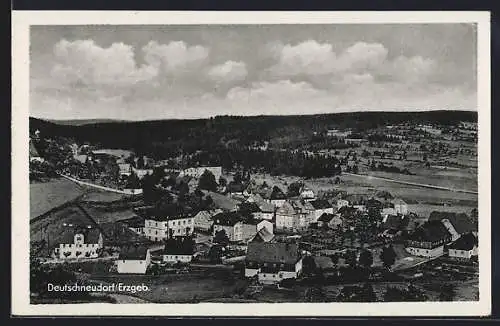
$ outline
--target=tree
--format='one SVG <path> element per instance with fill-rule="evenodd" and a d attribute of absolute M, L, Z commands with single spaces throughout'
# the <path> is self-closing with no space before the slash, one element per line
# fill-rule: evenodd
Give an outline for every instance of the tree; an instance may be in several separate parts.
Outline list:
<path fill-rule="evenodd" d="M 369 250 L 363 250 L 360 255 L 359 260 L 360 264 L 364 267 L 366 268 L 370 268 L 372 266 L 373 262 L 373 255 L 371 251 Z"/>
<path fill-rule="evenodd" d="M 214 237 L 213 240 L 216 243 L 221 245 L 226 246 L 229 244 L 229 239 L 225 231 L 226 230 L 220 230 L 216 232 Z"/>
<path fill-rule="evenodd" d="M 136 189 L 141 188 L 141 184 L 140 180 L 135 172 L 132 172 L 128 178 L 127 180 L 126 187 L 128 189 Z"/>
<path fill-rule="evenodd" d="M 221 176 L 219 179 L 219 184 L 222 188 L 223 187 L 227 186 L 227 180 L 223 177 Z"/>
<path fill-rule="evenodd" d="M 334 254 L 330 257 L 332 261 L 332 263 L 336 266 L 338 265 L 339 259 L 339 255 L 336 253 Z"/>
<path fill-rule="evenodd" d="M 308 256 L 304 257 L 302 262 L 303 266 L 303 270 L 304 274 L 313 274 L 316 272 L 317 268 L 316 264 L 313 257 L 311 256 Z"/>
<path fill-rule="evenodd" d="M 179 197 L 185 197 L 189 192 L 189 185 L 185 182 L 183 181 L 179 183 L 178 188 L 179 193 Z"/>
<path fill-rule="evenodd" d="M 287 191 L 287 196 L 290 197 L 295 197 L 300 195 L 300 190 L 302 189 L 303 185 L 303 183 L 299 182 L 294 182 L 289 184 Z"/>
<path fill-rule="evenodd" d="M 352 250 L 350 250 L 346 252 L 345 257 L 346 262 L 351 268 L 355 268 L 357 264 L 357 258 L 356 251 Z"/>
<path fill-rule="evenodd" d="M 342 288 L 337 296 L 336 300 L 340 302 L 373 302 L 377 300 L 376 295 L 371 284 L 366 283 L 362 286 L 345 286 Z"/>
<path fill-rule="evenodd" d="M 390 269 L 391 266 L 395 263 L 396 257 L 397 256 L 392 245 L 387 246 L 389 247 L 384 247 L 380 255 L 380 259 L 381 259 L 385 268 Z"/>
<path fill-rule="evenodd" d="M 198 187 L 201 189 L 211 191 L 216 191 L 218 186 L 215 177 L 212 172 L 208 171 L 210 170 L 205 170 L 203 174 L 201 176 L 199 180 Z"/>

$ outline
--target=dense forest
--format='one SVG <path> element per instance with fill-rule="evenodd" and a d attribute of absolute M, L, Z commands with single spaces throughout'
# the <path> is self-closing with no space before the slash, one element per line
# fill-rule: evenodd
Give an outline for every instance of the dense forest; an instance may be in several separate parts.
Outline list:
<path fill-rule="evenodd" d="M 170 120 L 127 122 L 103 122 L 84 124 L 76 123 L 55 123 L 30 117 L 30 131 L 39 130 L 44 137 L 52 138 L 57 137 L 71 138 L 79 143 L 87 142 L 109 148 L 131 149 L 140 154 L 148 154 L 160 160 L 184 153 L 195 153 L 199 151 L 207 151 L 211 152 L 224 149 L 240 149 L 246 147 L 261 146 L 267 141 L 272 148 L 300 149 L 303 143 L 314 144 L 313 134 L 331 128 L 352 128 L 354 133 L 391 124 L 407 123 L 412 125 L 422 123 L 434 123 L 444 125 L 454 125 L 460 121 L 477 121 L 477 112 L 461 111 L 430 111 L 428 112 L 363 112 L 294 116 L 254 116 L 250 117 L 234 116 L 220 116 L 208 119 L 188 120 Z M 324 148 L 322 144 L 318 144 L 318 148 Z"/>

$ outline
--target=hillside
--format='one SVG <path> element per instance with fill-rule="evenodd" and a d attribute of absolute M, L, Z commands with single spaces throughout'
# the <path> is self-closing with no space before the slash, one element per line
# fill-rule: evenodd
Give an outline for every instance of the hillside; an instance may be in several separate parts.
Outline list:
<path fill-rule="evenodd" d="M 220 116 L 210 119 L 188 120 L 169 120 L 126 122 L 102 122 L 75 126 L 58 124 L 30 117 L 30 131 L 40 130 L 44 137 L 65 137 L 72 138 L 79 142 L 89 142 L 111 148 L 135 149 L 136 151 L 155 152 L 155 147 L 161 147 L 161 152 L 177 151 L 181 150 L 189 152 L 199 149 L 212 149 L 220 145 L 227 146 L 233 142 L 243 146 L 272 140 L 281 146 L 300 141 L 305 138 L 310 138 L 314 131 L 321 131 L 331 128 L 352 128 L 358 131 L 390 124 L 407 123 L 415 124 L 424 123 L 435 123 L 452 125 L 460 121 L 477 121 L 477 112 L 463 111 L 428 111 L 426 112 L 363 112 L 294 116 Z"/>

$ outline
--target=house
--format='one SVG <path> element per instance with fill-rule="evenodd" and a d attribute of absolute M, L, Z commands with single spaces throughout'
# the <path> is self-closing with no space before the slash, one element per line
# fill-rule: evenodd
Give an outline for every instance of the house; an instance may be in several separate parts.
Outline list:
<path fill-rule="evenodd" d="M 151 263 L 151 256 L 150 251 L 147 247 L 138 245 L 129 245 L 121 248 L 120 253 L 118 259 L 115 263 L 117 268 L 117 272 L 121 274 L 145 274 L 148 268 Z"/>
<path fill-rule="evenodd" d="M 336 205 L 337 205 L 337 209 L 339 209 L 343 207 L 345 207 L 349 205 L 349 201 L 344 199 L 338 199 Z"/>
<path fill-rule="evenodd" d="M 345 144 L 359 146 L 363 144 L 369 143 L 367 142 L 369 141 L 365 139 L 351 138 L 345 138 L 344 141 Z"/>
<path fill-rule="evenodd" d="M 264 227 L 265 228 L 261 228 L 257 233 L 250 241 L 253 242 L 269 242 L 273 240 L 275 235 L 268 231 L 268 229 Z"/>
<path fill-rule="evenodd" d="M 59 246 L 54 249 L 54 254 L 56 258 L 63 259 L 86 258 L 96 258 L 98 257 L 103 246 L 103 236 L 99 229 L 86 227 L 77 227 L 64 230 L 62 234 Z"/>
<path fill-rule="evenodd" d="M 122 221 L 128 228 L 138 234 L 143 234 L 144 230 L 145 220 L 142 218 L 138 216 Z"/>
<path fill-rule="evenodd" d="M 302 272 L 302 257 L 298 245 L 294 243 L 272 242 L 259 242 L 255 241 L 248 244 L 247 252 L 245 262 L 245 277 L 253 277 L 257 276 L 259 283 L 264 284 L 276 284 L 284 279 L 297 278 Z"/>
<path fill-rule="evenodd" d="M 385 215 L 382 220 L 381 227 L 383 231 L 380 235 L 387 238 L 392 238 L 396 236 L 401 234 L 405 229 L 409 222 L 409 218 L 406 218 L 402 215 Z"/>
<path fill-rule="evenodd" d="M 433 211 L 430 215 L 428 221 L 441 221 L 446 227 L 453 236 L 453 241 L 457 240 L 460 236 L 472 232 L 477 232 L 477 226 L 467 214 L 463 213 L 445 212 L 437 211 Z"/>
<path fill-rule="evenodd" d="M 273 225 L 270 221 L 264 220 L 248 219 L 243 222 L 242 227 L 242 239 L 243 241 L 247 241 L 251 239 L 261 230 L 265 228 L 270 234 L 274 234 L 273 229 L 274 227 Z"/>
<path fill-rule="evenodd" d="M 227 236 L 231 242 L 236 242 L 243 241 L 243 216 L 238 212 L 221 212 L 223 213 L 216 214 L 213 218 L 214 223 L 213 226 L 213 237 L 218 231 L 224 230 Z"/>
<path fill-rule="evenodd" d="M 231 182 L 227 185 L 226 190 L 229 195 L 233 196 L 236 195 L 243 196 L 247 187 L 244 184 L 240 183 Z"/>
<path fill-rule="evenodd" d="M 30 138 L 29 143 L 29 158 L 30 162 L 36 161 L 39 162 L 44 162 L 44 160 L 39 154 L 32 140 Z"/>
<path fill-rule="evenodd" d="M 381 210 L 381 215 L 382 217 L 386 217 L 390 215 L 397 215 L 397 213 L 395 209 L 391 207 L 386 207 Z"/>
<path fill-rule="evenodd" d="M 351 135 L 351 131 L 341 131 L 337 129 L 329 129 L 331 130 L 327 130 L 326 136 L 329 137 L 334 137 L 338 139 L 343 140 Z"/>
<path fill-rule="evenodd" d="M 292 206 L 295 212 L 294 223 L 294 228 L 303 230 L 307 228 L 310 224 L 314 222 L 315 220 L 314 212 L 315 210 L 313 206 L 310 201 L 300 200 L 290 200 L 289 202 Z"/>
<path fill-rule="evenodd" d="M 153 241 L 162 241 L 173 237 L 188 236 L 194 233 L 194 216 L 191 212 L 186 212 L 177 207 L 172 207 L 168 212 L 161 213 L 167 215 L 155 216 L 151 216 L 145 219 L 144 234 L 147 238 Z"/>
<path fill-rule="evenodd" d="M 448 256 L 455 259 L 462 260 L 469 260 L 474 256 L 478 256 L 478 239 L 473 233 L 469 233 L 462 236 L 457 240 L 450 244 L 448 248 Z"/>
<path fill-rule="evenodd" d="M 223 211 L 219 209 L 216 210 L 210 211 L 205 210 L 198 212 L 194 217 L 194 227 L 195 231 L 199 231 L 206 232 L 210 231 L 213 225 L 213 221 L 212 217 L 221 212 Z"/>
<path fill-rule="evenodd" d="M 296 213 L 294 208 L 290 202 L 285 202 L 282 206 L 277 209 L 276 213 L 275 222 L 277 231 L 278 230 L 286 231 L 290 231 L 294 229 L 295 225 L 294 220 L 295 222 L 295 217 Z"/>
<path fill-rule="evenodd" d="M 406 245 L 405 250 L 411 254 L 417 256 L 421 256 L 431 258 L 440 256 L 444 254 L 444 245 L 448 244 L 452 240 L 452 236 L 441 221 L 428 221 L 414 231 L 413 233 L 409 235 Z"/>
<path fill-rule="evenodd" d="M 203 190 L 204 193 L 209 195 L 211 197 L 215 207 L 228 212 L 237 210 L 239 202 L 227 196 L 215 192 L 207 191 Z"/>
<path fill-rule="evenodd" d="M 222 175 L 222 167 L 218 166 L 214 166 L 210 167 L 208 166 L 206 167 L 193 167 L 185 169 L 184 170 L 180 172 L 180 176 L 190 176 L 194 178 L 198 179 L 202 176 L 204 172 L 208 170 L 210 172 L 214 175 L 216 181 L 217 183 Z"/>
<path fill-rule="evenodd" d="M 260 211 L 260 212 L 257 217 L 261 219 L 269 220 L 273 220 L 275 213 L 275 207 L 273 204 L 266 202 L 261 202 L 256 204 L 258 204 Z"/>
<path fill-rule="evenodd" d="M 340 214 L 336 214 L 324 213 L 317 219 L 318 227 L 328 227 L 333 229 L 337 229 L 341 227 L 342 225 L 342 220 Z"/>
<path fill-rule="evenodd" d="M 408 212 L 408 208 L 406 202 L 405 202 L 401 199 L 394 199 L 392 203 L 394 207 L 396 214 L 406 215 Z"/>
<path fill-rule="evenodd" d="M 194 252 L 194 248 L 195 242 L 190 238 L 179 238 L 175 239 L 170 239 L 166 241 L 165 247 L 162 253 L 163 262 L 171 264 L 179 263 L 188 263 L 192 260 Z"/>
<path fill-rule="evenodd" d="M 313 212 L 312 221 L 310 222 L 317 222 L 318 218 L 325 213 L 329 214 L 333 214 L 334 212 L 332 205 L 326 200 L 321 200 L 317 199 L 319 200 L 314 200 L 309 202 L 312 206 L 314 210 Z"/>
<path fill-rule="evenodd" d="M 118 163 L 119 171 L 120 176 L 130 176 L 132 172 L 132 168 L 131 164 L 127 163 Z"/>
<path fill-rule="evenodd" d="M 314 191 L 306 187 L 302 187 L 301 191 L 300 192 L 299 196 L 301 199 L 309 201 L 309 200 L 313 200 L 317 197 L 316 196 L 314 192 Z"/>
<path fill-rule="evenodd" d="M 276 207 L 281 207 L 286 201 L 286 196 L 284 192 L 278 187 L 274 186 L 271 190 L 266 193 L 265 199 Z"/>

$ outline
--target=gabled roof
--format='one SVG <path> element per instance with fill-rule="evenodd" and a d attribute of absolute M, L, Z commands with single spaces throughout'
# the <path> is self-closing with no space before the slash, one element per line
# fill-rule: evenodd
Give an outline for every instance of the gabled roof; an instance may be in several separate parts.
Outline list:
<path fill-rule="evenodd" d="M 442 221 L 444 218 L 450 221 L 457 233 L 462 234 L 467 233 L 473 231 L 477 231 L 477 225 L 474 224 L 467 214 L 463 213 L 445 212 L 437 211 L 433 211 L 430 215 L 428 221 Z"/>
<path fill-rule="evenodd" d="M 246 202 L 244 202 L 239 204 L 239 210 L 246 213 L 253 213 L 260 212 L 261 210 L 258 204 L 251 202 L 252 203 Z"/>
<path fill-rule="evenodd" d="M 170 255 L 192 255 L 194 252 L 194 241 L 191 239 L 171 239 L 166 242 L 163 254 Z"/>
<path fill-rule="evenodd" d="M 215 225 L 232 226 L 233 226 L 244 219 L 242 215 L 238 212 L 222 212 L 217 214 L 212 218 L 213 220 Z"/>
<path fill-rule="evenodd" d="M 318 200 L 320 199 L 308 202 L 314 207 L 314 209 L 322 209 L 333 208 L 327 200 Z"/>
<path fill-rule="evenodd" d="M 320 221 L 326 223 L 330 222 L 335 216 L 334 214 L 324 213 L 318 218 L 317 222 L 318 221 Z"/>
<path fill-rule="evenodd" d="M 392 215 L 388 215 L 384 220 L 381 226 L 385 229 L 397 230 L 401 230 L 405 228 L 408 224 L 409 220 L 402 217 L 403 216 Z"/>
<path fill-rule="evenodd" d="M 476 246 L 478 245 L 478 241 L 477 237 L 473 234 L 472 233 L 468 233 L 464 235 L 463 235 L 449 246 L 449 249 L 462 250 L 471 250 Z"/>
<path fill-rule="evenodd" d="M 266 263 L 277 263 L 294 264 L 300 259 L 300 255 L 298 245 L 294 243 L 270 242 L 250 242 L 248 245 L 246 259 L 250 261 Z"/>
<path fill-rule="evenodd" d="M 231 211 L 237 208 L 237 205 L 239 202 L 227 196 L 225 196 L 215 192 L 207 192 L 210 196 L 212 199 L 215 206 L 224 210 Z"/>
<path fill-rule="evenodd" d="M 121 260 L 145 260 L 147 255 L 148 249 L 147 247 L 140 245 L 128 245 L 121 248 L 120 253 L 118 259 Z"/>
<path fill-rule="evenodd" d="M 84 244 L 94 244 L 98 243 L 99 237 L 101 233 L 98 228 L 87 228 L 84 226 L 73 228 L 68 228 L 63 231 L 60 242 L 62 244 L 74 244 L 74 236 L 77 234 L 83 234 L 84 238 Z"/>
<path fill-rule="evenodd" d="M 410 235 L 408 239 L 413 241 L 424 242 L 434 242 L 442 240 L 447 238 L 451 238 L 451 235 L 444 225 L 439 221 L 428 221 L 418 228 Z"/>
<path fill-rule="evenodd" d="M 394 199 L 392 202 L 394 205 L 406 205 L 406 202 L 399 198 Z"/>
<path fill-rule="evenodd" d="M 271 200 L 282 200 L 286 199 L 286 195 L 285 194 L 278 186 L 274 186 L 270 192 L 267 197 Z"/>
<path fill-rule="evenodd" d="M 266 202 L 262 202 L 258 204 L 261 211 L 261 212 L 266 213 L 274 213 L 275 208 L 273 204 Z"/>
<path fill-rule="evenodd" d="M 260 229 L 251 241 L 254 242 L 270 242 L 274 237 L 274 235 L 268 231 L 269 230 L 265 227 L 264 227 Z"/>

